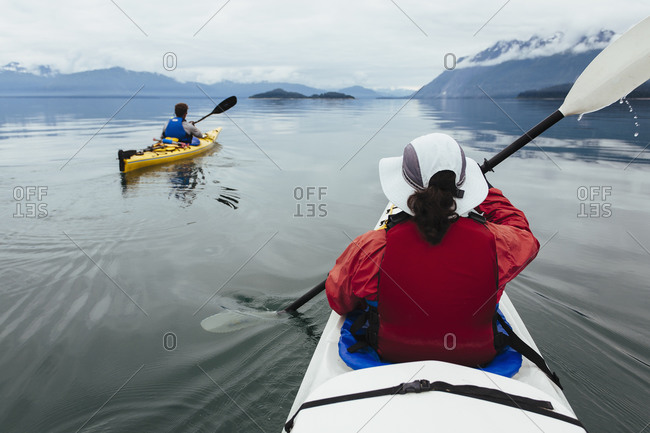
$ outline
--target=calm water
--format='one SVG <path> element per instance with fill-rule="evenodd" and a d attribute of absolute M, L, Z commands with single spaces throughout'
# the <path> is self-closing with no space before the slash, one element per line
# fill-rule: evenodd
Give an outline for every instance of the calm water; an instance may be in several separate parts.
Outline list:
<path fill-rule="evenodd" d="M 522 133 L 501 109 L 526 130 L 556 109 L 559 101 L 496 101 L 455 100 L 430 102 L 397 100 L 349 101 L 243 101 L 225 115 L 213 116 L 198 125 L 206 130 L 223 125 L 218 147 L 204 157 L 121 176 L 116 158 L 117 149 L 141 148 L 153 142 L 176 100 L 140 99 L 115 99 L 2 99 L 0 107 L 0 234 L 1 285 L 0 290 L 0 430 L 4 432 L 280 431 L 330 310 L 322 297 L 305 306 L 301 314 L 224 335 L 203 332 L 199 321 L 224 307 L 277 310 L 322 280 L 350 239 L 372 227 L 385 204 L 377 176 L 378 158 L 398 155 L 409 140 L 434 130 L 455 136 L 475 160 L 487 159 Z M 498 167 L 488 178 L 527 214 L 543 247 L 538 257 L 507 289 L 550 365 L 561 375 L 569 401 L 591 432 L 627 431 L 637 433 L 647 426 L 650 350 L 648 345 L 650 260 L 650 148 L 650 102 L 632 101 L 633 112 L 623 103 L 578 119 L 566 119 Z M 190 100 L 190 118 L 199 118 L 216 105 L 207 99 Z"/>

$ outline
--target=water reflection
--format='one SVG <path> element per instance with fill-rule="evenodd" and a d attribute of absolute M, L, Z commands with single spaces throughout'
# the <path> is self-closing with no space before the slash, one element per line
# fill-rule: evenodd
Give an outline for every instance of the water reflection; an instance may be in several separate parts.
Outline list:
<path fill-rule="evenodd" d="M 208 183 L 203 165 L 199 163 L 202 158 L 212 155 L 220 150 L 221 146 L 217 143 L 214 147 L 200 156 L 190 160 L 164 164 L 148 167 L 125 173 L 121 173 L 121 181 L 122 193 L 124 197 L 147 193 L 151 185 L 170 183 L 169 198 L 173 197 L 181 203 L 181 207 L 189 207 L 205 190 Z M 218 184 L 220 190 L 216 196 L 215 200 L 234 209 L 238 209 L 240 196 L 235 188 L 220 185 L 220 181 L 212 180 L 212 184 Z"/>
<path fill-rule="evenodd" d="M 575 116 L 570 116 L 551 128 L 523 150 L 512 156 L 516 158 L 526 157 L 529 152 L 543 152 L 551 156 L 569 160 L 590 161 L 609 161 L 625 163 L 650 164 L 650 154 L 643 151 L 650 139 L 650 121 L 639 119 L 638 113 L 648 112 L 650 108 L 650 100 L 633 100 L 628 103 L 615 103 L 597 112 L 585 114 L 580 120 Z M 468 144 L 490 153 L 498 152 L 523 133 L 552 113 L 560 106 L 562 100 L 538 100 L 498 99 L 494 101 L 487 99 L 473 99 L 470 104 L 466 99 L 435 99 L 416 101 L 423 116 L 436 121 L 436 123 L 456 132 L 460 139 Z"/>
<path fill-rule="evenodd" d="M 178 102 L 177 98 L 159 97 L 147 97 L 137 96 L 124 105 L 129 97 L 88 97 L 6 97 L 0 97 L 0 126 L 7 123 L 32 124 L 37 119 L 42 125 L 53 126 L 60 122 L 70 120 L 107 119 L 123 106 L 113 119 L 136 119 L 140 120 L 165 119 L 173 114 L 173 105 Z M 202 97 L 198 100 L 194 100 L 190 102 L 191 109 L 190 116 L 199 116 L 210 111 L 211 102 Z"/>
<path fill-rule="evenodd" d="M 217 201 L 234 209 L 237 209 L 239 205 L 239 196 L 236 189 L 228 187 L 222 187 L 222 192 L 216 199 Z"/>

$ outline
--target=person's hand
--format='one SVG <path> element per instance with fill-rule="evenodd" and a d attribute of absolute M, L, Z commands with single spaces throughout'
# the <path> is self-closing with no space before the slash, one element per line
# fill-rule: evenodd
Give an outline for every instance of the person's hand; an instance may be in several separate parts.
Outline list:
<path fill-rule="evenodd" d="M 191 121 L 189 122 L 191 125 L 195 125 L 195 121 Z"/>

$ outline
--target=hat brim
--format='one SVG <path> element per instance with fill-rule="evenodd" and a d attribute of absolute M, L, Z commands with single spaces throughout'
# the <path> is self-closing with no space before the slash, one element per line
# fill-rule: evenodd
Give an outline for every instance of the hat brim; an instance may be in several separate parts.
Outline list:
<path fill-rule="evenodd" d="M 409 214 L 413 215 L 407 204 L 408 199 L 415 191 L 411 186 L 407 184 L 402 175 L 402 166 L 403 156 L 398 157 L 384 158 L 379 161 L 379 172 L 382 189 L 385 195 L 395 206 Z M 466 180 L 460 188 L 464 191 L 463 199 L 455 198 L 456 206 L 456 211 L 460 216 L 465 215 L 471 210 L 482 203 L 488 195 L 488 186 L 479 166 L 473 159 L 466 157 Z"/>

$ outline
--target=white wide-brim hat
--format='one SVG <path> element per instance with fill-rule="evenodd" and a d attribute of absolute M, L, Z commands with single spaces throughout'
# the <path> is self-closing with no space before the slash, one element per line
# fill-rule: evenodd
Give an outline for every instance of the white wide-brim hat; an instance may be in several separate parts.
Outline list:
<path fill-rule="evenodd" d="M 384 158 L 379 161 L 379 172 L 382 189 L 387 198 L 396 206 L 409 214 L 413 214 L 407 204 L 408 199 L 415 191 L 427 189 L 430 178 L 439 171 L 450 170 L 456 174 L 456 185 L 463 198 L 455 197 L 456 207 L 456 213 L 463 215 L 482 203 L 487 196 L 488 186 L 479 166 L 473 159 L 466 157 L 460 145 L 448 135 L 439 133 L 433 133 L 416 138 L 404 148 L 403 156 L 398 157 Z"/>

